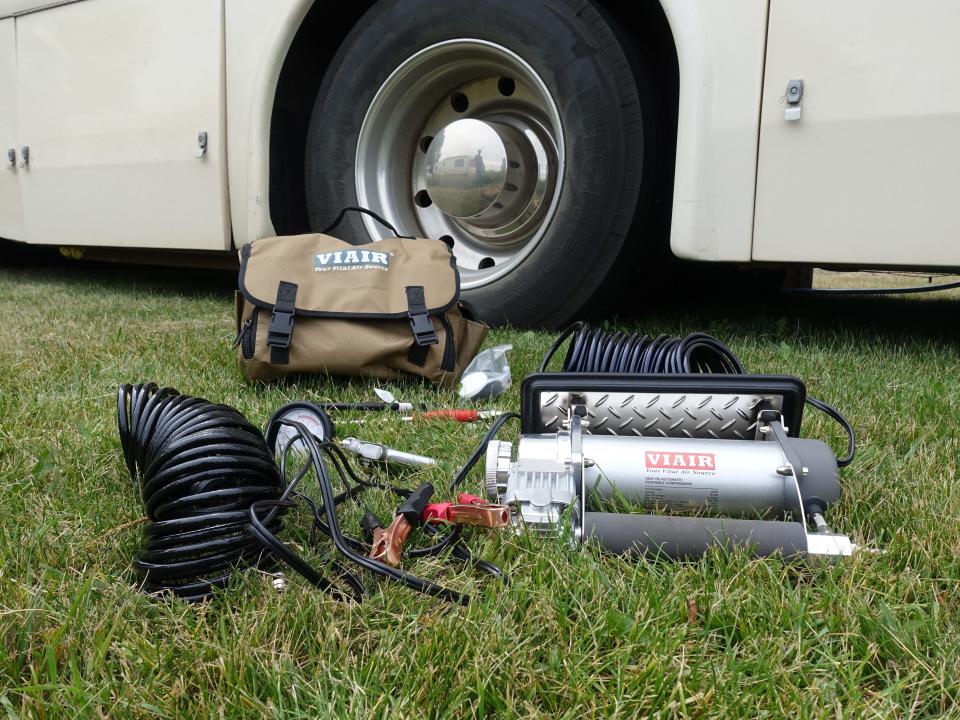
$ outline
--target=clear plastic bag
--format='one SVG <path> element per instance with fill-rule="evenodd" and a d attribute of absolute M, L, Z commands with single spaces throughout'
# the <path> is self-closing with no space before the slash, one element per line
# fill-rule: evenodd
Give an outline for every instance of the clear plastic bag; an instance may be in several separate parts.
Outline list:
<path fill-rule="evenodd" d="M 500 345 L 481 351 L 469 364 L 462 375 L 459 396 L 463 399 L 476 399 L 500 396 L 511 384 L 511 375 L 506 353 L 512 349 L 512 345 Z"/>

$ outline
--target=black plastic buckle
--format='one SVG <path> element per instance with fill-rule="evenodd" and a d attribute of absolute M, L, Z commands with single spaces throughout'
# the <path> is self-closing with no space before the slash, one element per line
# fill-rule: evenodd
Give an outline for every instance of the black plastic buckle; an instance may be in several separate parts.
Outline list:
<path fill-rule="evenodd" d="M 420 313 L 408 313 L 413 334 L 417 345 L 424 346 L 438 344 L 439 340 L 437 333 L 432 323 L 428 314 Z"/>
<path fill-rule="evenodd" d="M 275 309 L 271 317 L 267 335 L 267 344 L 271 347 L 288 348 L 291 343 L 294 313 Z"/>

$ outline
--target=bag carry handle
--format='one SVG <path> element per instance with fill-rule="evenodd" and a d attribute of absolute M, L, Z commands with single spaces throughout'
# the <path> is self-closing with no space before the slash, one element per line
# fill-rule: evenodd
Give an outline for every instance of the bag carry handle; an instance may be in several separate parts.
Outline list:
<path fill-rule="evenodd" d="M 393 225 L 385 219 L 376 213 L 366 208 L 352 206 L 343 208 L 332 223 L 320 231 L 323 234 L 327 234 L 339 225 L 348 211 L 354 211 L 368 215 L 393 232 L 397 238 L 415 239 L 415 237 L 410 235 L 401 235 Z"/>

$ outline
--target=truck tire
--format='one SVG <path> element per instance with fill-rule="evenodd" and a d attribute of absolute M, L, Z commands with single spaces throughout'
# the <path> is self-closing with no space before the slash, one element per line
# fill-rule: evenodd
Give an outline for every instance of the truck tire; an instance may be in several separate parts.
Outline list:
<path fill-rule="evenodd" d="M 587 302 L 617 262 L 645 191 L 644 150 L 646 84 L 613 20 L 589 2 L 568 0 L 379 0 L 348 34 L 327 70 L 316 99 L 307 135 L 305 179 L 310 226 L 319 231 L 345 206 L 363 205 L 386 217 L 404 233 L 441 239 L 451 246 L 460 270 L 464 299 L 479 318 L 491 323 L 551 327 L 569 321 Z M 357 216 L 338 229 L 338 237 L 357 243 L 386 236 L 372 220 Z"/>

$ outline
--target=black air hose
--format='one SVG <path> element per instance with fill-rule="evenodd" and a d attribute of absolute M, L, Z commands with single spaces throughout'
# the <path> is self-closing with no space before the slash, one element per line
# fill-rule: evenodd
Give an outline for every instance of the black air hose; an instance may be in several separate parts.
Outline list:
<path fill-rule="evenodd" d="M 564 372 L 656 373 L 661 374 L 700 373 L 743 374 L 744 370 L 739 360 L 729 348 L 716 338 L 704 333 L 692 333 L 682 338 L 676 338 L 663 334 L 653 337 L 645 335 L 630 335 L 620 332 L 607 332 L 600 328 L 593 328 L 582 321 L 572 325 L 560 335 L 546 355 L 540 367 L 540 372 L 544 372 L 555 353 L 567 338 L 571 338 L 563 365 Z"/>
<path fill-rule="evenodd" d="M 118 427 L 126 464 L 132 480 L 139 482 L 149 524 L 144 529 L 146 544 L 132 564 L 142 579 L 144 592 L 154 593 L 168 592 L 191 601 L 206 599 L 215 589 L 224 587 L 237 567 L 264 563 L 268 556 L 259 540 L 248 532 L 249 509 L 255 502 L 278 499 L 282 490 L 281 477 L 260 431 L 233 408 L 182 394 L 173 389 L 150 384 L 119 386 L 117 397 Z M 276 513 L 268 525 L 273 532 L 278 531 L 282 520 Z"/>

